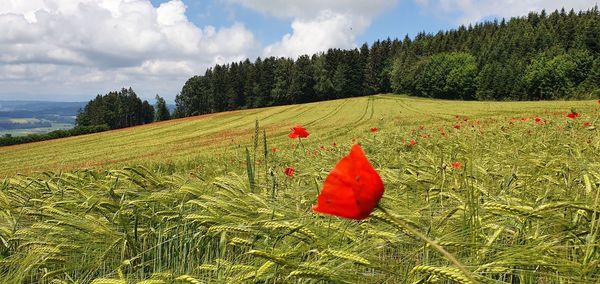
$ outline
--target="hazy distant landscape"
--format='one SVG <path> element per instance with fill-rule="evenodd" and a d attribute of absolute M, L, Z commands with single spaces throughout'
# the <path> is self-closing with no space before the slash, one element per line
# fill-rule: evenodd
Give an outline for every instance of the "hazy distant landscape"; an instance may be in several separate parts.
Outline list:
<path fill-rule="evenodd" d="M 65 129 L 70 129 L 74 127 L 76 123 L 76 116 L 79 110 L 83 108 L 87 102 L 62 102 L 40 101 L 6 101 L 0 100 L 0 137 L 5 135 L 20 136 L 30 134 L 38 134 L 47 133 L 54 130 Z M 166 104 L 170 111 L 174 110 L 175 106 L 171 104 Z"/>
<path fill-rule="evenodd" d="M 37 101 L 0 101 L 0 136 L 8 134 L 15 136 L 37 133 L 44 133 L 59 129 L 69 129 L 75 126 L 75 117 L 80 108 L 85 106 L 86 102 L 59 102 Z"/>

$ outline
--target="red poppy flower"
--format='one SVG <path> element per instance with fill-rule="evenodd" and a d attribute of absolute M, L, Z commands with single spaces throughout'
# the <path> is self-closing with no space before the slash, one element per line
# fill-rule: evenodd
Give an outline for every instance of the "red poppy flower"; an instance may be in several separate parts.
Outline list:
<path fill-rule="evenodd" d="M 373 132 L 377 132 L 378 129 L 375 127 L 373 127 L 369 129 L 371 130 L 369 131 Z"/>
<path fill-rule="evenodd" d="M 292 128 L 290 134 L 289 132 L 288 137 L 293 138 L 305 138 L 309 136 L 310 135 L 308 131 L 305 128 L 300 125 L 297 126 Z"/>
<path fill-rule="evenodd" d="M 453 128 L 458 129 L 462 128 L 461 127 L 461 125 L 460 124 L 457 124 L 453 125 Z"/>
<path fill-rule="evenodd" d="M 290 177 L 294 176 L 295 169 L 291 167 L 286 167 L 284 171 L 284 173 L 285 175 Z"/>
<path fill-rule="evenodd" d="M 453 162 L 450 164 L 453 169 L 459 169 L 464 165 L 460 162 L 456 161 L 457 162 Z"/>
<path fill-rule="evenodd" d="M 599 104 L 600 104 L 600 99 L 596 102 Z"/>
<path fill-rule="evenodd" d="M 410 140 L 409 143 L 410 146 L 413 146 L 417 144 L 418 143 L 413 140 Z"/>
<path fill-rule="evenodd" d="M 274 147 L 271 149 L 272 153 L 274 153 L 278 150 Z"/>
<path fill-rule="evenodd" d="M 590 122 L 587 122 L 587 121 L 583 123 L 583 126 L 587 127 L 590 126 Z"/>
<path fill-rule="evenodd" d="M 376 207 L 384 192 L 384 186 L 380 177 L 368 160 L 359 144 L 355 144 L 348 155 L 341 159 L 329 174 L 325 180 L 323 188 L 317 199 L 317 203 L 312 209 L 316 212 L 352 219 L 359 220 L 367 218 L 375 207 Z"/>
<path fill-rule="evenodd" d="M 541 121 L 541 120 L 538 116 L 536 119 L 535 117 L 535 122 L 538 123 L 542 122 Z"/>
<path fill-rule="evenodd" d="M 570 112 L 572 113 L 567 114 L 567 117 L 573 119 L 577 117 L 580 117 L 580 113 L 574 112 Z"/>

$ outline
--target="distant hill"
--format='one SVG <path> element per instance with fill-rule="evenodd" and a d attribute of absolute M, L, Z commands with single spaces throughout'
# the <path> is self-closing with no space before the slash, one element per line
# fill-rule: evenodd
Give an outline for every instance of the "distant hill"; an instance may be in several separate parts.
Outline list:
<path fill-rule="evenodd" d="M 75 123 L 75 117 L 80 108 L 84 106 L 86 102 L 60 102 L 38 101 L 14 101 L 0 101 L 0 134 L 22 135 L 32 133 L 43 133 L 58 129 L 67 129 L 73 127 Z"/>
<path fill-rule="evenodd" d="M 512 117 L 531 115 L 542 110 L 550 112 L 564 112 L 574 108 L 586 114 L 591 114 L 597 103 L 593 101 L 561 101 L 512 103 L 508 102 L 473 102 L 436 100 L 393 95 L 361 97 L 306 104 L 301 104 L 235 111 L 172 120 L 99 133 L 6 147 L 0 147 L 0 176 L 18 173 L 28 173 L 34 171 L 79 169 L 89 167 L 111 168 L 135 164 L 153 164 L 170 162 L 189 166 L 207 156 L 211 159 L 209 164 L 225 163 L 230 166 L 231 161 L 224 158 L 239 154 L 255 133 L 255 120 L 259 120 L 260 126 L 265 129 L 269 142 L 269 149 L 275 148 L 277 152 L 291 149 L 291 144 L 297 143 L 287 136 L 291 127 L 301 123 L 311 133 L 310 138 L 303 142 L 307 149 L 352 141 L 356 137 L 371 135 L 370 128 L 377 127 L 381 132 L 402 127 L 406 133 L 426 122 L 436 123 L 432 130 L 442 127 L 454 129 L 448 123 L 454 120 L 456 115 L 496 119 L 499 114 Z M 408 134 L 397 139 L 408 139 Z"/>
<path fill-rule="evenodd" d="M 0 118 L 20 118 L 43 117 L 48 116 L 52 117 L 59 116 L 66 116 L 71 117 L 76 115 L 80 108 L 84 107 L 86 102 L 59 102 L 37 101 L 0 101 Z"/>

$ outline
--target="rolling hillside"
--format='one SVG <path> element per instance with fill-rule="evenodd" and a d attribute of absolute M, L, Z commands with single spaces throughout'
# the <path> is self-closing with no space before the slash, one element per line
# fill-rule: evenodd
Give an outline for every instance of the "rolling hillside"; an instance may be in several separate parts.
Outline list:
<path fill-rule="evenodd" d="M 0 148 L 1 174 L 9 177 L 0 179 L 0 283 L 90 283 L 94 284 L 203 283 L 600 283 L 598 239 L 600 235 L 600 137 L 597 132 L 600 104 L 596 101 L 512 102 L 470 102 L 418 99 L 400 96 L 381 95 L 308 104 L 239 111 L 196 117 L 78 137 Z M 312 205 L 328 206 L 329 199 L 320 200 L 333 171 L 344 182 L 328 184 L 338 192 L 336 198 L 348 201 L 341 210 L 364 204 L 361 194 L 378 183 L 359 183 L 363 177 L 381 176 L 383 196 L 373 208 L 353 220 L 315 213 Z M 295 124 L 303 124 L 310 134 L 306 139 L 289 139 L 288 133 Z M 369 160 L 370 175 L 348 154 L 351 146 Z"/>
<path fill-rule="evenodd" d="M 326 145 L 336 142 L 348 142 L 353 139 L 367 135 L 370 127 L 387 128 L 409 128 L 416 125 L 449 125 L 456 115 L 483 118 L 531 115 L 552 111 L 566 112 L 572 108 L 584 110 L 594 107 L 593 101 L 510 102 L 467 102 L 424 99 L 393 95 L 380 95 L 313 103 L 228 112 L 187 118 L 89 135 L 0 148 L 0 176 L 41 171 L 54 171 L 87 168 L 107 168 L 135 164 L 163 164 L 167 162 L 192 167 L 201 163 L 203 159 L 212 159 L 215 153 L 234 156 L 242 154 L 241 145 L 248 145 L 253 134 L 256 119 L 265 130 L 273 147 L 289 144 L 287 134 L 293 125 L 302 124 L 314 134 L 306 142 L 315 145 Z"/>

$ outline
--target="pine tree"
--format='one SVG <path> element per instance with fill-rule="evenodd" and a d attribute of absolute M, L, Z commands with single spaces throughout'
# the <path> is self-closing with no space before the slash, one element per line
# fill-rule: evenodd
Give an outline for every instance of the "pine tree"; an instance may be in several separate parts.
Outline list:
<path fill-rule="evenodd" d="M 154 121 L 162 121 L 169 120 L 171 116 L 166 104 L 165 100 L 157 94 L 155 98 L 156 99 L 155 110 Z"/>
<path fill-rule="evenodd" d="M 303 55 L 298 58 L 293 66 L 291 74 L 291 80 L 288 92 L 292 102 L 295 103 L 302 103 L 314 101 L 316 100 L 314 92 L 314 86 L 315 84 L 313 67 L 310 59 L 307 55 Z"/>

